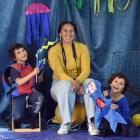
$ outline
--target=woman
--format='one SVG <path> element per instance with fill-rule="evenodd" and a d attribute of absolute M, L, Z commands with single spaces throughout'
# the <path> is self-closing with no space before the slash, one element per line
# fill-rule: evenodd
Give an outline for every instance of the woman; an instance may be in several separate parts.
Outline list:
<path fill-rule="evenodd" d="M 49 63 L 53 71 L 53 81 L 51 91 L 51 95 L 53 99 L 57 102 L 59 107 L 62 120 L 62 123 L 58 131 L 58 135 L 66 134 L 68 133 L 71 127 L 71 121 L 72 113 L 74 108 L 75 100 L 81 101 L 84 95 L 84 101 L 85 103 L 88 122 L 88 131 L 90 135 L 98 135 L 99 130 L 95 128 L 91 120 L 93 119 L 94 115 L 94 105 L 92 100 L 88 93 L 86 93 L 86 88 L 88 83 L 88 79 L 87 79 L 90 73 L 90 58 L 88 49 L 84 44 L 77 42 L 74 41 L 75 38 L 76 28 L 75 24 L 70 21 L 65 21 L 61 23 L 60 24 L 58 28 L 58 33 L 60 37 L 60 42 L 50 49 L 49 54 Z"/>

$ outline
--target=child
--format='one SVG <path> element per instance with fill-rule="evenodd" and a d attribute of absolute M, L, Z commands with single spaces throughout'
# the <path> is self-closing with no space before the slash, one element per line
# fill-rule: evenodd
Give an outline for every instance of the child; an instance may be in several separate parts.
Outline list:
<path fill-rule="evenodd" d="M 39 72 L 39 68 L 37 67 L 33 69 L 27 62 L 26 64 L 26 62 L 28 58 L 27 50 L 26 50 L 25 46 L 19 43 L 15 43 L 17 44 L 13 44 L 9 50 L 9 54 L 11 58 L 15 63 L 11 65 L 10 78 L 11 83 L 14 83 L 14 81 L 17 85 L 17 90 L 18 90 L 17 94 L 13 95 L 13 100 L 12 115 L 13 119 L 14 117 L 15 127 L 19 128 L 21 124 L 21 120 L 24 116 L 25 111 L 27 111 L 26 108 L 26 101 L 28 98 L 28 103 L 32 106 L 28 108 L 28 112 L 26 115 L 26 117 L 31 118 L 33 118 L 29 120 L 31 124 L 32 129 L 36 127 L 34 120 L 35 122 L 36 117 L 40 110 L 42 106 L 44 98 L 42 94 L 36 90 L 33 86 L 34 86 L 34 79 L 33 79 Z M 30 117 L 27 116 L 30 115 Z"/>
<path fill-rule="evenodd" d="M 108 99 L 112 99 L 111 109 L 112 107 L 112 109 L 117 111 L 125 120 L 128 123 L 126 124 L 119 124 L 117 127 L 117 131 L 116 129 L 115 135 L 120 135 L 120 134 L 124 136 L 135 136 L 137 135 L 137 131 L 135 127 L 133 125 L 131 121 L 129 110 L 129 105 L 128 107 L 127 99 L 124 94 L 126 90 L 128 87 L 128 81 L 126 77 L 123 74 L 119 73 L 115 73 L 117 74 L 113 74 L 109 80 L 109 87 L 111 87 L 107 90 L 103 91 L 103 95 Z M 109 124 L 104 118 L 101 123 L 100 127 L 104 127 L 100 130 L 100 135 L 102 136 L 106 136 L 110 134 L 108 133 L 112 133 L 113 134 L 111 130 Z M 132 131 L 133 129 L 133 133 Z"/>

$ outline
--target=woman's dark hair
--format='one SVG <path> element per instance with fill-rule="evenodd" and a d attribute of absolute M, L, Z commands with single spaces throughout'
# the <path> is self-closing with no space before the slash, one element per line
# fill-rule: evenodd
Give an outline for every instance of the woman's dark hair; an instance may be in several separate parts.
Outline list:
<path fill-rule="evenodd" d="M 71 21 L 64 21 L 60 23 L 58 27 L 58 35 L 60 33 L 62 28 L 65 24 L 69 24 L 73 26 L 75 33 L 77 32 L 77 29 L 75 24 Z"/>
<path fill-rule="evenodd" d="M 127 78 L 124 74 L 120 73 L 116 73 L 112 74 L 112 75 L 108 81 L 109 86 L 116 77 L 124 79 L 125 83 L 124 90 L 123 91 L 123 95 L 124 93 L 128 88 L 129 84 L 129 82 Z"/>
<path fill-rule="evenodd" d="M 15 58 L 15 50 L 17 50 L 21 48 L 23 48 L 27 51 L 26 47 L 22 44 L 20 43 L 13 43 L 10 47 L 8 51 L 10 57 L 13 61 Z"/>

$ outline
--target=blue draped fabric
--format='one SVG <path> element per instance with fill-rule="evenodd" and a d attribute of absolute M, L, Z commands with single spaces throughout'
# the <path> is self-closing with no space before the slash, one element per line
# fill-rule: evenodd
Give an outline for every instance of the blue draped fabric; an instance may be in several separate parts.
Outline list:
<path fill-rule="evenodd" d="M 11 43 L 16 42 L 26 43 L 26 35 L 27 25 L 25 13 L 25 8 L 33 2 L 37 2 L 45 4 L 51 9 L 50 19 L 49 36 L 50 40 L 54 41 L 58 37 L 57 30 L 59 22 L 66 20 L 71 20 L 75 22 L 77 26 L 77 34 L 76 39 L 86 44 L 90 50 L 91 62 L 91 78 L 97 79 L 101 82 L 103 86 L 107 86 L 107 80 L 111 74 L 111 73 L 119 71 L 125 73 L 128 77 L 132 86 L 136 88 L 140 88 L 140 25 L 140 0 L 132 0 L 130 6 L 125 11 L 121 11 L 114 6 L 115 10 L 114 14 L 109 13 L 107 7 L 107 1 L 105 0 L 101 1 L 100 9 L 100 13 L 97 15 L 94 14 L 93 3 L 94 5 L 94 0 L 85 0 L 83 8 L 79 10 L 71 5 L 71 1 L 67 1 L 66 12 L 65 9 L 64 0 L 10 0 L 0 1 L 0 36 L 0 59 L 1 57 L 0 66 L 0 74 L 1 76 L 7 65 L 11 64 L 7 51 Z M 133 113 L 140 113 L 140 98 L 132 94 L 128 94 L 129 103 Z M 44 87 L 43 91 L 47 102 L 48 101 L 50 105 L 53 104 L 50 96 L 49 91 L 51 84 L 51 79 L 49 75 L 51 75 L 51 71 L 47 72 L 46 82 L 45 85 L 41 85 L 41 91 Z M 1 80 L 0 83 L 0 114 L 6 111 L 7 107 Z M 29 51 L 32 56 L 35 56 L 36 50 L 38 49 L 36 45 L 28 47 Z M 47 103 L 43 106 L 46 110 L 45 114 L 53 113 L 49 110 L 50 106 L 47 109 Z M 124 0 L 117 0 L 122 7 L 124 3 Z M 30 59 L 30 63 L 34 63 L 34 61 Z M 50 118 L 46 114 L 47 118 Z"/>
<path fill-rule="evenodd" d="M 26 15 L 27 27 L 26 42 L 27 46 L 28 44 L 29 46 L 34 45 L 38 47 L 38 49 L 43 45 L 43 41 L 44 39 L 49 37 L 49 25 L 50 17 L 50 13 L 45 14 L 45 13 L 43 14 L 36 14 Z"/>

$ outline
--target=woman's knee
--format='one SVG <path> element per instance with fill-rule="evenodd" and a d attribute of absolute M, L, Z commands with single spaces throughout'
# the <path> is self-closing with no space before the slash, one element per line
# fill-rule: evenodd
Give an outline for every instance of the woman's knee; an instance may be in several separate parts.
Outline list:
<path fill-rule="evenodd" d="M 71 81 L 65 80 L 61 80 L 63 81 L 58 81 L 53 84 L 52 83 L 51 93 L 56 94 L 61 94 L 66 92 L 70 90 L 71 86 Z"/>
<path fill-rule="evenodd" d="M 71 85 L 71 81 L 63 80 L 62 81 L 58 81 L 52 86 L 51 93 L 52 98 L 57 102 L 60 100 L 66 99 L 70 100 L 68 99 L 72 99 L 75 98 L 75 94 L 71 93 L 71 89 L 70 91 Z"/>

